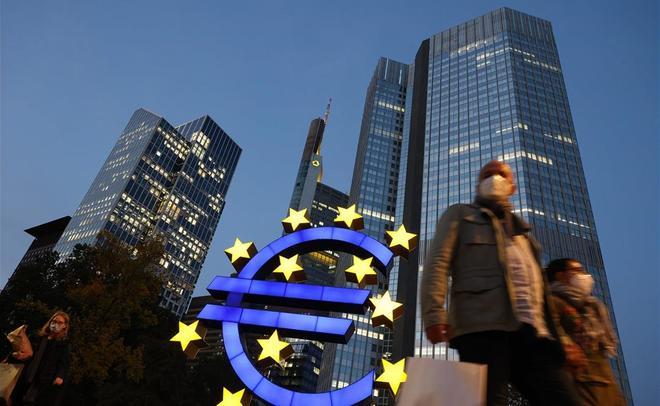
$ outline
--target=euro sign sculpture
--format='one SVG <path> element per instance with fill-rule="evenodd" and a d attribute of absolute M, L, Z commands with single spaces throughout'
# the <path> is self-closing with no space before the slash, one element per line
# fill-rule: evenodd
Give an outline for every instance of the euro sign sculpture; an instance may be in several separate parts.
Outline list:
<path fill-rule="evenodd" d="M 366 281 L 375 282 L 372 267 L 386 276 L 394 255 L 407 255 L 416 245 L 416 234 L 408 233 L 402 225 L 397 231 L 388 231 L 385 237 L 386 245 L 367 235 L 352 229 L 363 227 L 361 218 L 353 206 L 347 209 L 341 208 L 335 224 L 339 227 L 311 227 L 303 212 L 290 211 L 290 216 L 282 221 L 287 234 L 257 252 L 253 243 L 244 243 L 237 239 L 234 246 L 225 251 L 238 272 L 236 277 L 216 276 L 207 289 L 214 298 L 224 300 L 224 304 L 207 304 L 196 318 L 206 326 L 221 327 L 225 351 L 233 369 L 246 388 L 260 399 L 274 405 L 322 405 L 335 406 L 356 404 L 372 396 L 375 384 L 383 384 L 395 393 L 401 383 L 405 380 L 404 359 L 395 364 L 383 361 L 384 373 L 376 379 L 374 369 L 357 381 L 339 390 L 316 393 L 298 392 L 276 385 L 259 372 L 247 354 L 241 339 L 241 331 L 272 333 L 269 339 L 258 340 L 264 349 L 262 356 L 279 362 L 279 357 L 290 354 L 286 342 L 279 340 L 279 336 L 292 337 L 347 344 L 356 328 L 351 319 L 284 312 L 244 307 L 246 303 L 285 306 L 289 309 L 318 310 L 365 315 L 368 307 L 372 308 L 372 324 L 392 326 L 393 320 L 402 314 L 402 305 L 390 300 L 389 291 L 379 298 L 372 298 L 371 290 L 361 289 Z M 288 282 L 305 279 L 297 256 L 326 249 L 354 255 L 354 265 L 346 270 L 347 280 L 357 283 L 359 288 L 347 288 Z M 277 275 L 285 281 L 264 280 L 268 275 Z"/>

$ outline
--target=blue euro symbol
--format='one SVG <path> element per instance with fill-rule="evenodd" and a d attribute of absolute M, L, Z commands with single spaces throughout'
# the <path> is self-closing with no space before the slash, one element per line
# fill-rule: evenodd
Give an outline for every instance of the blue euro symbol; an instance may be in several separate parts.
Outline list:
<path fill-rule="evenodd" d="M 320 316 L 280 312 L 257 309 L 242 308 L 241 304 L 245 300 L 303 308 L 364 314 L 370 291 L 363 289 L 353 289 L 304 284 L 297 284 L 262 280 L 273 270 L 279 255 L 288 256 L 323 250 L 341 251 L 362 257 L 373 256 L 372 265 L 385 275 L 394 255 L 388 248 L 376 240 L 362 233 L 347 229 L 332 227 L 320 227 L 301 230 L 287 235 L 276 240 L 261 250 L 245 265 L 235 278 L 217 276 L 207 288 L 213 297 L 225 300 L 225 305 L 207 304 L 199 314 L 198 319 L 211 326 L 221 326 L 226 354 L 237 376 L 250 391 L 261 399 L 273 405 L 292 406 L 305 405 L 335 406 L 352 405 L 372 396 L 374 385 L 374 369 L 350 385 L 338 390 L 316 393 L 306 393 L 293 391 L 275 384 L 262 375 L 251 362 L 243 346 L 239 333 L 239 324 L 249 326 L 252 330 L 265 331 L 275 328 L 287 336 L 343 343 L 348 342 L 355 328 L 352 320 Z"/>

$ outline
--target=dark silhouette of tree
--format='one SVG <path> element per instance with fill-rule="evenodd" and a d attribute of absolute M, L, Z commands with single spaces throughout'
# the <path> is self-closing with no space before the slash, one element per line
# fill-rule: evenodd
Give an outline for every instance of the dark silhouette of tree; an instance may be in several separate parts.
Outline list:
<path fill-rule="evenodd" d="M 178 331 L 178 321 L 172 313 L 158 306 L 163 281 L 159 275 L 158 263 L 163 254 L 163 243 L 157 239 L 148 239 L 134 248 L 125 245 L 107 234 L 101 246 L 77 246 L 72 254 L 63 261 L 57 263 L 57 254 L 48 254 L 16 272 L 0 294 L 0 330 L 5 334 L 22 324 L 27 324 L 31 338 L 55 310 L 63 310 L 71 314 L 71 375 L 67 387 L 66 405 L 149 405 L 153 404 L 174 405 L 214 405 L 219 402 L 223 386 L 234 388 L 240 385 L 226 359 L 222 357 L 188 362 L 177 344 L 168 341 Z M 9 354 L 10 349 L 6 340 L 0 340 L 1 355 Z"/>

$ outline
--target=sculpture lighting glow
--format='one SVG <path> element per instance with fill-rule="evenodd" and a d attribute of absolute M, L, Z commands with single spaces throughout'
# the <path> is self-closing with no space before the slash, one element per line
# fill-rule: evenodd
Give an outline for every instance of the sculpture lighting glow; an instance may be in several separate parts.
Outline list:
<path fill-rule="evenodd" d="M 247 261 L 235 278 L 217 276 L 207 288 L 213 298 L 225 300 L 225 305 L 207 304 L 197 317 L 207 326 L 221 326 L 225 350 L 231 364 L 238 377 L 253 394 L 270 404 L 290 406 L 297 405 L 323 405 L 334 406 L 355 404 L 371 397 L 374 391 L 375 370 L 371 371 L 357 381 L 339 390 L 319 393 L 304 393 L 290 390 L 274 384 L 261 374 L 249 358 L 242 343 L 239 331 L 251 331 L 271 333 L 274 329 L 284 336 L 345 343 L 349 341 L 355 329 L 353 321 L 349 319 L 328 317 L 248 308 L 241 306 L 246 302 L 284 306 L 296 308 L 364 314 L 368 308 L 371 291 L 363 289 L 344 288 L 263 280 L 280 264 L 279 258 L 326 250 L 346 252 L 360 258 L 372 258 L 371 265 L 385 276 L 393 257 L 392 251 L 386 246 L 366 235 L 351 229 L 335 227 L 304 228 L 281 237 L 259 251 Z"/>

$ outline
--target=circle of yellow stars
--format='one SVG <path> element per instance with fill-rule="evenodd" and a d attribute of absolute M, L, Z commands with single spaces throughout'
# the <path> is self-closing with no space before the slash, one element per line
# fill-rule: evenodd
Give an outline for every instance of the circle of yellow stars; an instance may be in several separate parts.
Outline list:
<path fill-rule="evenodd" d="M 393 301 L 388 290 L 382 296 L 369 298 L 369 306 L 372 311 L 371 319 L 373 327 L 386 326 L 393 330 L 393 322 L 403 314 L 403 304 Z M 269 338 L 256 340 L 262 349 L 257 362 L 278 365 L 293 353 L 292 345 L 280 339 L 276 329 Z M 179 342 L 184 352 L 190 357 L 195 357 L 206 333 L 206 328 L 197 320 L 189 325 L 179 322 L 179 331 L 170 341 Z M 406 257 L 417 247 L 418 236 L 407 231 L 404 225 L 400 225 L 396 231 L 386 231 L 385 239 L 389 249 L 396 255 Z M 382 361 L 383 373 L 376 378 L 376 385 L 390 389 L 395 396 L 400 386 L 407 378 L 405 371 L 405 358 L 393 364 L 384 358 Z M 346 279 L 361 286 L 377 284 L 377 274 L 372 268 L 372 257 L 362 259 L 354 255 L 352 266 L 345 270 Z M 258 252 L 253 242 L 243 242 L 237 237 L 233 246 L 224 250 L 235 270 L 239 271 Z M 279 255 L 280 264 L 273 272 L 278 279 L 288 281 L 301 281 L 306 279 L 298 254 L 288 258 Z M 338 214 L 334 220 L 335 226 L 356 230 L 364 229 L 363 216 L 357 213 L 356 205 L 354 204 L 346 208 L 338 207 Z M 311 227 L 311 223 L 307 216 L 307 209 L 297 210 L 290 208 L 287 217 L 281 220 L 285 232 L 290 233 Z M 224 387 L 222 401 L 216 406 L 241 406 L 245 388 L 233 393 Z"/>

